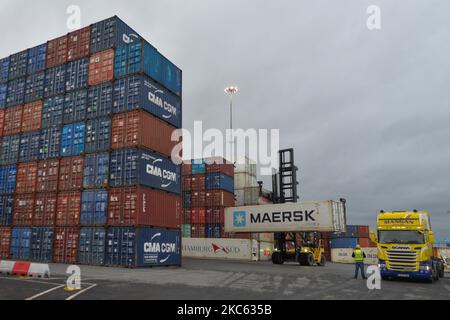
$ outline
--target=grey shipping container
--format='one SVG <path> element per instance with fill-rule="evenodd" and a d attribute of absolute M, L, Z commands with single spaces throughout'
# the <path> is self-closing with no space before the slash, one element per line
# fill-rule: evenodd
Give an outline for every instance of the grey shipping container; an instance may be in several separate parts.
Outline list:
<path fill-rule="evenodd" d="M 20 105 L 24 103 L 25 90 L 26 84 L 26 79 L 24 78 L 20 78 L 10 81 L 8 84 L 7 96 L 6 101 L 6 106 L 8 107 L 13 106 Z"/>
<path fill-rule="evenodd" d="M 105 83 L 98 85 L 89 87 L 86 111 L 86 118 L 89 119 L 110 115 L 112 113 L 113 97 L 113 87 L 111 83 Z"/>
<path fill-rule="evenodd" d="M 66 94 L 64 104 L 63 123 L 68 124 L 85 120 L 86 116 L 87 96 L 87 92 L 86 88 L 81 90 L 72 92 Z"/>
<path fill-rule="evenodd" d="M 97 154 L 90 154 L 85 157 L 84 162 L 83 185 L 85 189 L 94 188 L 108 187 L 109 165 L 109 153 L 99 153 Z"/>
<path fill-rule="evenodd" d="M 28 50 L 25 50 L 10 56 L 9 73 L 9 80 L 15 79 L 18 78 L 25 76 L 27 72 L 28 60 Z"/>
<path fill-rule="evenodd" d="M 50 128 L 41 130 L 40 144 L 39 159 L 41 160 L 45 160 L 59 157 L 60 153 L 61 137 L 61 129 L 58 127 L 54 127 Z"/>
<path fill-rule="evenodd" d="M 87 58 L 82 59 L 70 62 L 67 64 L 66 75 L 66 91 L 70 91 L 79 89 L 87 87 L 88 71 L 89 66 L 89 62 Z"/>
<path fill-rule="evenodd" d="M 38 228 L 31 228 L 30 255 L 30 261 L 42 262 L 47 263 L 52 261 L 53 251 L 53 243 L 54 229 L 47 227 L 42 227 Z"/>
<path fill-rule="evenodd" d="M 30 75 L 37 72 L 44 70 L 46 66 L 46 59 L 47 43 L 43 44 L 35 47 L 28 50 L 28 58 L 27 73 Z"/>
<path fill-rule="evenodd" d="M 86 121 L 85 146 L 85 153 L 90 153 L 106 151 L 110 148 L 111 144 L 111 117 L 104 117 Z"/>
<path fill-rule="evenodd" d="M 26 103 L 42 99 L 43 97 L 45 81 L 45 73 L 43 72 L 39 72 L 41 73 L 36 73 L 31 75 L 27 77 L 26 82 L 25 96 L 24 99 L 25 103 Z"/>
<path fill-rule="evenodd" d="M 29 162 L 34 161 L 39 159 L 40 135 L 40 131 L 33 131 L 35 132 L 26 133 L 21 136 L 20 143 L 19 162 Z"/>
<path fill-rule="evenodd" d="M 14 204 L 14 196 L 12 195 L 1 195 L 0 198 L 0 226 L 8 226 L 12 225 L 13 212 Z"/>
<path fill-rule="evenodd" d="M 5 165 L 12 164 L 18 162 L 19 157 L 20 141 L 20 135 L 16 135 L 12 136 L 8 136 L 4 137 L 1 145 L 0 154 L 0 165 Z"/>
<path fill-rule="evenodd" d="M 80 233 L 78 253 L 78 260 L 80 264 L 97 265 L 103 265 L 105 261 L 106 230 L 105 228 L 81 228 Z"/>
<path fill-rule="evenodd" d="M 44 101 L 42 115 L 42 127 L 43 129 L 62 125 L 63 121 L 64 104 L 65 100 L 64 96 L 63 95 L 52 97 L 45 100 Z"/>
<path fill-rule="evenodd" d="M 57 95 L 60 95 L 64 93 L 66 88 L 66 65 L 61 65 L 56 67 L 50 68 L 46 70 L 45 80 L 44 95 L 45 97 L 49 97 Z"/>

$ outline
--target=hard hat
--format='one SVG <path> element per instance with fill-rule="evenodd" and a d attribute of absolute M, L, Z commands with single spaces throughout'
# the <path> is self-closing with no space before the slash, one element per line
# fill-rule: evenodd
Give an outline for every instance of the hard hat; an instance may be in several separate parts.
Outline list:
<path fill-rule="evenodd" d="M 359 244 L 357 244 L 356 247 L 356 249 L 360 249 L 361 248 Z"/>

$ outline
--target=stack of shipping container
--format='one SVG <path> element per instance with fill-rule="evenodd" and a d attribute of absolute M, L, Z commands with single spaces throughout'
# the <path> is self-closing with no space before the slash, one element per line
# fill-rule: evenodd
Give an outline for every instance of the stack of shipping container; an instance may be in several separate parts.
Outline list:
<path fill-rule="evenodd" d="M 182 215 L 181 190 L 181 167 L 174 164 L 169 157 L 176 142 L 171 141 L 172 131 L 182 127 L 181 97 L 182 75 L 179 69 L 116 16 L 0 60 L 0 258 L 48 262 L 130 266 L 179 265 Z"/>
<path fill-rule="evenodd" d="M 250 206 L 259 204 L 260 192 L 260 188 L 257 182 L 256 173 L 256 163 L 248 158 L 246 157 L 240 161 L 236 165 L 234 177 L 235 183 L 235 192 L 236 206 Z"/>

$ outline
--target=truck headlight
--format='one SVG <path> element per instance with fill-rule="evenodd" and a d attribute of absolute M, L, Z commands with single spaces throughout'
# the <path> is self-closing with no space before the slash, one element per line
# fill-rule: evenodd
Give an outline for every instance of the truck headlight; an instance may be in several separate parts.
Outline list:
<path fill-rule="evenodd" d="M 430 269 L 431 269 L 429 265 L 421 265 L 420 268 L 421 271 L 430 271 Z"/>
<path fill-rule="evenodd" d="M 378 266 L 379 269 L 385 269 L 386 268 L 386 264 L 384 263 L 379 263 Z"/>

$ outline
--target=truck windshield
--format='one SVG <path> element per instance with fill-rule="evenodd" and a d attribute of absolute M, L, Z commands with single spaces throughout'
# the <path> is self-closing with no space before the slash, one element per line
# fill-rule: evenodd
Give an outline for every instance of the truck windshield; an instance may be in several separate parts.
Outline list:
<path fill-rule="evenodd" d="M 379 231 L 379 243 L 384 244 L 424 244 L 424 238 L 423 234 L 417 231 Z"/>

